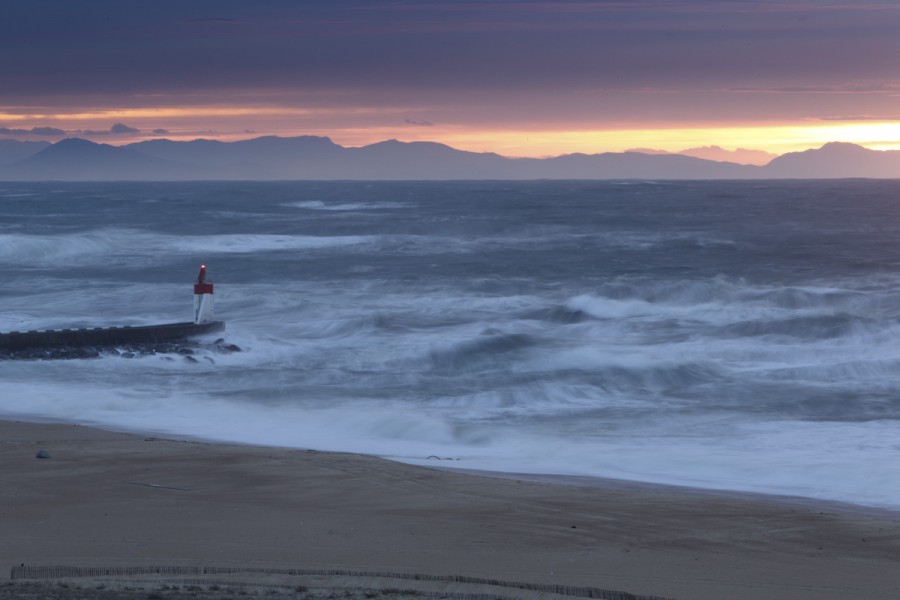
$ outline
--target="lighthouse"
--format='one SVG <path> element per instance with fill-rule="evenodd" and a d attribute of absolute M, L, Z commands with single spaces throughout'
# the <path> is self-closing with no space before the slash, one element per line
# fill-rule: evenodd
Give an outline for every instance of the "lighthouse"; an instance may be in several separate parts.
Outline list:
<path fill-rule="evenodd" d="M 194 324 L 200 325 L 213 322 L 213 284 L 205 281 L 206 273 L 206 265 L 202 263 L 194 289 Z"/>
<path fill-rule="evenodd" d="M 213 284 L 206 281 L 206 266 L 202 264 L 194 288 L 194 321 L 135 326 L 131 325 L 74 329 L 14 331 L 0 334 L 0 359 L 13 358 L 84 358 L 88 356 L 100 356 L 97 349 L 138 345 L 150 345 L 149 353 L 156 353 L 154 345 L 166 343 L 224 330 L 224 322 L 213 320 Z"/>

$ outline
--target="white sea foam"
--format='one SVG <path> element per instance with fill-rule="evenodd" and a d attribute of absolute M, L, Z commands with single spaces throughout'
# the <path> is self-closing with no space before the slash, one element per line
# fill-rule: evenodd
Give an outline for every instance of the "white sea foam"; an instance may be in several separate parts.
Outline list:
<path fill-rule="evenodd" d="M 210 256 L 239 253 L 246 254 L 274 251 L 313 250 L 373 244 L 382 239 L 378 236 L 332 236 L 248 234 L 181 236 L 150 234 L 138 231 L 118 229 L 108 229 L 65 235 L 0 234 L 0 265 L 32 266 L 45 267 L 84 266 L 94 264 L 144 266 L 156 256 L 164 255 L 168 257 L 175 253 L 191 256 Z"/>
<path fill-rule="evenodd" d="M 219 399 L 176 384 L 166 392 L 47 383 L 36 388 L 32 383 L 5 384 L 4 417 L 37 415 L 86 424 L 195 438 L 289 447 L 372 453 L 418 464 L 432 464 L 433 457 L 457 459 L 442 466 L 527 473 L 552 473 L 606 477 L 711 488 L 794 495 L 900 509 L 900 481 L 895 476 L 900 426 L 892 421 L 849 423 L 778 421 L 751 423 L 682 421 L 609 431 L 595 437 L 548 440 L 537 432 L 454 423 L 453 411 L 407 410 L 398 404 L 343 403 L 339 406 L 313 408 L 295 404 L 250 404 Z M 178 372 L 188 367 L 168 366 Z"/>
<path fill-rule="evenodd" d="M 312 200 L 308 201 L 301 201 L 285 204 L 284 206 L 313 210 L 334 211 L 356 211 L 407 208 L 405 205 L 393 202 L 375 202 L 371 203 L 359 202 L 348 202 L 329 204 L 319 200 Z"/>
<path fill-rule="evenodd" d="M 246 234 L 163 235 L 123 229 L 103 229 L 65 235 L 41 235 L 12 233 L 0 234 L 0 266 L 16 267 L 60 268 L 71 266 L 95 266 L 130 268 L 152 265 L 161 257 L 168 259 L 180 255 L 190 257 L 294 251 L 314 251 L 343 249 L 357 253 L 374 253 L 416 255 L 432 253 L 437 250 L 441 253 L 475 253 L 494 244 L 490 239 L 463 240 L 450 239 L 440 240 L 414 235 L 314 235 Z"/>
<path fill-rule="evenodd" d="M 380 239 L 378 236 L 318 236 L 302 235 L 234 234 L 226 235 L 187 236 L 167 239 L 163 243 L 170 242 L 177 250 L 188 253 L 207 253 L 211 255 L 226 253 L 249 253 L 279 250 L 303 250 L 341 247 L 373 243 Z"/>
<path fill-rule="evenodd" d="M 800 210 L 782 197 L 757 212 L 757 197 L 728 205 L 717 195 L 704 206 L 696 188 L 569 183 L 562 187 L 506 184 L 422 185 L 421 189 L 367 188 L 365 203 L 352 185 L 335 184 L 323 200 L 285 205 L 285 198 L 316 197 L 324 184 L 296 184 L 302 191 L 255 185 L 211 201 L 205 186 L 132 186 L 133 199 L 116 202 L 111 190 L 40 192 L 40 205 L 20 201 L 14 222 L 0 228 L 0 330 L 186 321 L 191 313 L 191 287 L 197 257 L 212 263 L 217 315 L 228 322 L 223 337 L 243 350 L 225 354 L 201 343 L 191 361 L 179 354 L 69 361 L 0 361 L 0 412 L 218 440 L 362 452 L 408 461 L 448 465 L 495 470 L 593 475 L 715 488 L 794 494 L 900 508 L 893 469 L 900 409 L 900 277 L 880 257 L 889 253 L 894 237 L 851 214 L 837 223 L 822 216 L 847 206 L 843 198 L 817 199 L 817 205 L 779 220 L 778 211 Z M 142 203 L 163 195 L 179 199 L 179 212 L 205 215 L 203 231 L 188 235 L 162 202 L 149 213 Z M 416 197 L 415 213 L 388 210 L 398 197 Z M 853 210 L 865 209 L 864 193 Z"/>

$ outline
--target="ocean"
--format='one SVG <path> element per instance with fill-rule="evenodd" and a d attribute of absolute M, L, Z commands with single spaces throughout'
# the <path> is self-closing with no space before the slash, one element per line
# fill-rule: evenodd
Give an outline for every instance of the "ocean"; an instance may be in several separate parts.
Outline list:
<path fill-rule="evenodd" d="M 223 354 L 202 343 L 190 359 L 178 353 L 66 360 L 0 360 L 0 416 L 87 424 L 100 427 L 232 442 L 365 453 L 415 464 L 508 472 L 577 475 L 843 501 L 865 506 L 900 507 L 900 181 L 843 180 L 746 182 L 492 182 L 0 183 L 0 331 L 144 324 L 191 320 L 193 281 L 202 262 L 215 285 L 216 316 L 228 323 L 223 338 L 243 351 Z"/>

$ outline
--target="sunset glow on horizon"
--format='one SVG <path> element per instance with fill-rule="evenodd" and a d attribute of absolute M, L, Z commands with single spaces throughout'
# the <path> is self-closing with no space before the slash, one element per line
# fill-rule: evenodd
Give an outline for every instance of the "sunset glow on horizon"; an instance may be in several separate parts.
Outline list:
<path fill-rule="evenodd" d="M 727 150 L 742 148 L 778 154 L 816 148 L 833 141 L 854 143 L 874 150 L 900 150 L 900 121 L 827 122 L 736 124 L 656 125 L 652 127 L 586 127 L 577 129 L 565 124 L 550 126 L 540 124 L 519 128 L 478 128 L 466 123 L 417 125 L 405 122 L 394 126 L 381 123 L 387 115 L 411 114 L 409 109 L 337 109 L 281 107 L 203 106 L 199 107 L 159 107 L 114 109 L 77 113 L 0 114 L 0 122 L 7 122 L 23 132 L 17 138 L 54 141 L 67 137 L 81 137 L 115 145 L 162 138 L 178 141 L 201 139 L 234 141 L 263 136 L 289 137 L 307 135 L 328 137 L 341 146 L 357 147 L 392 139 L 406 142 L 430 141 L 473 152 L 491 152 L 510 157 L 546 157 L 574 153 L 589 154 L 643 149 L 673 152 L 700 146 L 718 146 Z M 41 127 L 57 128 L 62 132 L 55 135 L 25 134 L 27 130 Z M 354 125 L 319 126 L 315 120 L 341 120 Z M 128 131 L 113 132 L 109 129 L 116 123 L 128 123 Z M 369 118 L 373 124 L 361 123 Z"/>
<path fill-rule="evenodd" d="M 338 1 L 323 6 L 277 0 L 255 5 L 233 0 L 180 3 L 164 0 L 150 8 L 100 0 L 91 12 L 61 0 L 13 1 L 0 9 L 0 139 L 57 141 L 70 136 L 116 145 L 151 139 L 232 141 L 262 136 L 322 135 L 343 146 L 362 146 L 390 139 L 444 143 L 457 149 L 516 157 L 545 157 L 573 153 L 620 152 L 633 149 L 674 152 L 701 147 L 756 150 L 773 155 L 819 147 L 831 141 L 851 142 L 875 150 L 900 149 L 900 11 L 900 5 L 871 1 L 656 0 L 634 3 L 592 0 L 557 3 L 535 0 L 474 3 L 444 0 L 429 3 Z"/>

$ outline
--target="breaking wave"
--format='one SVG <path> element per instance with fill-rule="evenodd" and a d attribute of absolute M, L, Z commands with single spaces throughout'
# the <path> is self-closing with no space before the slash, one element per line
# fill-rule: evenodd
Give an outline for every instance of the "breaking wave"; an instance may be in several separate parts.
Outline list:
<path fill-rule="evenodd" d="M 264 184 L 100 184 L 0 187 L 4 213 L 0 222 L 0 330 L 154 323 L 189 319 L 195 265 L 205 261 L 216 284 L 217 315 L 228 322 L 224 337 L 243 351 L 219 354 L 209 339 L 196 348 L 193 362 L 175 354 L 52 361 L 0 362 L 0 413 L 218 440 L 371 453 L 425 465 L 433 455 L 471 469 L 576 474 L 814 497 L 900 508 L 900 481 L 895 475 L 900 425 L 900 281 L 896 264 L 882 257 L 900 256 L 900 240 L 881 224 L 897 189 L 883 182 L 789 183 L 760 186 L 739 183 L 617 184 L 579 182 L 319 184 Z M 793 203 L 797 186 L 803 186 L 816 203 Z M 184 223 L 185 215 L 203 215 L 202 227 Z"/>

